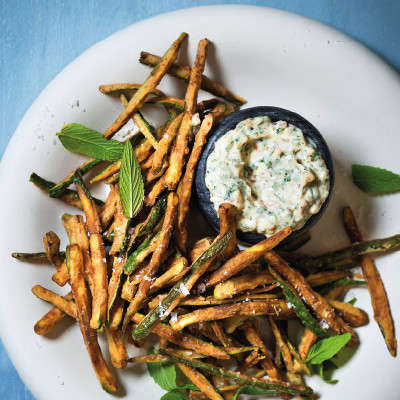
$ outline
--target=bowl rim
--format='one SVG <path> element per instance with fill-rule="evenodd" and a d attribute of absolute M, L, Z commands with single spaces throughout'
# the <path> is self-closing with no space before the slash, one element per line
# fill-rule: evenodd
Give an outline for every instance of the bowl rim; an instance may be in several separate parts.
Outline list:
<path fill-rule="evenodd" d="M 300 229 L 293 231 L 283 243 L 295 238 L 307 231 L 318 221 L 325 211 L 331 199 L 334 187 L 335 177 L 333 159 L 327 143 L 316 127 L 303 117 L 297 113 L 283 108 L 272 106 L 258 106 L 241 109 L 231 114 L 213 131 L 206 144 L 203 150 L 196 169 L 195 182 L 195 189 L 200 210 L 215 231 L 219 232 L 219 218 L 210 199 L 210 193 L 205 183 L 205 179 L 208 158 L 214 149 L 215 142 L 226 133 L 236 127 L 238 123 L 246 119 L 262 116 L 269 116 L 273 122 L 281 120 L 285 121 L 293 125 L 302 130 L 305 136 L 314 144 L 324 160 L 329 172 L 330 186 L 328 195 L 317 214 L 312 215 Z M 255 244 L 265 239 L 266 236 L 258 233 L 248 232 L 244 232 L 238 229 L 237 232 L 237 238 L 241 241 L 250 244 Z"/>

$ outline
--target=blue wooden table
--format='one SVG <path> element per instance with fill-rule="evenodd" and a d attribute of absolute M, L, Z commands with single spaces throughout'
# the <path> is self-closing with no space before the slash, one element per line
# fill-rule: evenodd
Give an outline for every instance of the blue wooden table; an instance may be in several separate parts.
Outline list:
<path fill-rule="evenodd" d="M 59 71 L 89 47 L 113 33 L 135 22 L 160 14 L 183 8 L 214 4 L 243 4 L 265 6 L 286 10 L 318 20 L 343 31 L 367 46 L 378 54 L 400 72 L 400 0 L 394 0 L 264 0 L 218 1 L 184 0 L 161 0 L 143 1 L 121 0 L 117 1 L 73 0 L 62 2 L 47 0 L 22 0 L 16 1 L 0 0 L 0 67 L 2 84 L 0 110 L 0 159 L 18 123 L 33 101 Z M 15 400 L 33 399 L 12 365 L 0 341 L 0 399 Z"/>

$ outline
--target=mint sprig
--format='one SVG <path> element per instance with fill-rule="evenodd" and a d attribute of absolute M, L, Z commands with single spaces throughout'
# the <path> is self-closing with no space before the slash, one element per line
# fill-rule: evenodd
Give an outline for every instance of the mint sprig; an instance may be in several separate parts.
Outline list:
<path fill-rule="evenodd" d="M 105 161 L 116 161 L 122 158 L 124 146 L 121 142 L 111 139 L 109 140 L 105 139 L 101 133 L 92 130 L 80 124 L 72 123 L 64 126 L 61 131 L 57 133 L 57 135 L 65 148 L 69 151 L 89 156 L 93 158 Z"/>
<path fill-rule="evenodd" d="M 400 175 L 385 169 L 369 166 L 356 164 L 352 164 L 352 178 L 355 185 L 359 187 L 362 191 L 366 192 L 377 193 L 383 193 L 396 191 L 400 190 Z"/>
<path fill-rule="evenodd" d="M 144 197 L 144 185 L 140 166 L 133 150 L 131 143 L 128 140 L 125 144 L 121 162 L 119 180 L 119 188 L 123 213 L 126 218 L 133 218 L 140 210 Z"/>

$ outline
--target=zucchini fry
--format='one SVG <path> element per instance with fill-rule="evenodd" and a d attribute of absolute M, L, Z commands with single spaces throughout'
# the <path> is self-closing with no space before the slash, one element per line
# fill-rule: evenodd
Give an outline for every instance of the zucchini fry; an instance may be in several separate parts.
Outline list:
<path fill-rule="evenodd" d="M 128 356 L 122 336 L 122 332 L 119 330 L 114 330 L 107 326 L 105 328 L 109 350 L 110 356 L 112 363 L 115 368 L 122 369 L 126 367 L 127 365 Z"/>
<path fill-rule="evenodd" d="M 175 42 L 171 46 L 154 69 L 152 71 L 149 76 L 132 97 L 127 106 L 118 117 L 116 121 L 110 126 L 104 134 L 104 138 L 111 138 L 123 125 L 127 123 L 129 119 L 144 103 L 148 95 L 155 89 L 170 66 L 175 61 L 183 41 L 189 36 L 183 32 Z"/>
<path fill-rule="evenodd" d="M 349 343 L 354 344 L 358 342 L 357 336 L 353 329 L 348 326 L 340 317 L 336 316 L 334 310 L 324 298 L 312 289 L 310 285 L 306 282 L 304 277 L 298 272 L 292 268 L 276 253 L 272 251 L 269 251 L 264 254 L 264 259 L 283 277 L 291 284 L 298 294 L 316 314 L 321 320 L 328 324 L 331 329 L 338 333 L 345 333 L 349 332 L 352 334 L 352 338 Z"/>
<path fill-rule="evenodd" d="M 289 373 L 291 373 L 295 372 L 293 366 L 293 360 L 292 355 L 289 348 L 286 343 L 285 339 L 283 338 L 282 334 L 277 325 L 273 317 L 269 317 L 269 321 L 274 335 L 277 343 L 279 347 L 286 369 Z"/>
<path fill-rule="evenodd" d="M 181 124 L 170 156 L 169 167 L 165 174 L 165 183 L 169 190 L 175 190 L 181 177 L 183 171 L 184 159 L 189 150 L 188 145 L 189 136 L 192 128 L 192 118 L 196 110 L 198 92 L 200 88 L 202 74 L 204 69 L 209 41 L 208 39 L 202 39 L 199 43 L 195 61 L 192 69 L 188 86 L 185 98 L 185 110 Z"/>
<path fill-rule="evenodd" d="M 153 309 L 135 329 L 133 332 L 134 339 L 140 339 L 148 335 L 154 325 L 167 316 L 179 303 L 185 296 L 189 294 L 193 286 L 202 274 L 207 270 L 214 260 L 224 249 L 231 236 L 231 231 L 228 231 L 225 235 L 220 238 L 192 264 L 190 271 L 187 275 L 174 285 L 168 294 L 167 297 L 162 300 L 160 305 Z"/>
<path fill-rule="evenodd" d="M 55 269 L 59 270 L 63 264 L 64 258 L 58 256 L 60 244 L 60 240 L 56 234 L 52 231 L 48 231 L 43 237 L 43 242 L 45 251 L 48 259 L 50 263 L 51 263 L 57 268 Z"/>
<path fill-rule="evenodd" d="M 214 357 L 218 359 L 229 359 L 228 353 L 224 350 L 206 341 L 200 339 L 192 335 L 180 332 L 175 331 L 168 325 L 164 323 L 160 323 L 152 328 L 152 332 L 159 336 L 159 337 L 186 349 L 194 351 L 205 356 L 209 356 Z M 132 322 L 140 324 L 146 317 L 138 313 L 133 316 Z"/>
<path fill-rule="evenodd" d="M 372 306 L 374 313 L 374 318 L 379 326 L 389 351 L 392 356 L 396 356 L 397 350 L 397 342 L 394 331 L 394 326 L 386 293 L 378 271 L 370 255 L 364 254 L 359 257 L 360 264 L 363 272 L 364 279 L 366 280 L 368 289 L 370 293 Z M 344 220 L 347 232 L 352 242 L 362 242 L 363 238 L 361 232 L 359 231 L 355 217 L 352 211 L 348 206 L 344 210 Z"/>
<path fill-rule="evenodd" d="M 77 317 L 75 304 L 72 300 L 68 300 L 64 297 L 57 294 L 47 289 L 46 289 L 39 285 L 35 285 L 32 289 L 33 294 L 34 294 L 39 298 L 49 303 L 58 308 L 66 314 L 70 315 L 71 317 L 75 318 Z"/>
<path fill-rule="evenodd" d="M 84 163 L 73 171 L 65 178 L 61 182 L 57 184 L 49 190 L 49 196 L 55 198 L 59 197 L 70 185 L 74 183 L 75 179 L 75 175 L 78 171 L 82 176 L 84 175 L 96 166 L 102 162 L 102 160 L 90 159 Z"/>
<path fill-rule="evenodd" d="M 35 323 L 34 328 L 34 332 L 39 335 L 44 335 L 50 332 L 57 324 L 59 322 L 63 319 L 66 314 L 60 309 L 58 307 L 54 307 Z M 73 299 L 73 295 L 70 291 L 68 294 L 64 296 L 64 299 L 68 301 Z"/>
<path fill-rule="evenodd" d="M 179 198 L 177 194 L 172 192 L 168 196 L 166 212 L 164 220 L 150 263 L 140 284 L 134 298 L 131 302 L 127 310 L 123 324 L 123 330 L 125 330 L 132 317 L 139 309 L 147 297 L 150 291 L 152 281 L 159 268 L 167 250 L 172 233 L 176 217 Z"/>
<path fill-rule="evenodd" d="M 144 204 L 148 206 L 154 206 L 158 197 L 166 190 L 165 177 L 165 173 L 154 185 L 149 193 L 145 196 L 144 200 Z"/>
<path fill-rule="evenodd" d="M 257 287 L 273 283 L 275 280 L 273 276 L 266 270 L 242 275 L 232 278 L 221 283 L 215 286 L 214 291 L 214 297 L 219 300 L 227 299 L 240 293 L 244 291 L 253 289 Z"/>
<path fill-rule="evenodd" d="M 115 204 L 114 225 L 114 236 L 112 245 L 109 251 L 111 255 L 119 253 L 124 253 L 125 246 L 128 239 L 128 231 L 131 225 L 132 220 L 130 218 L 126 218 L 123 213 L 120 196 L 119 187 L 118 183 L 113 185 L 114 189 Z"/>
<path fill-rule="evenodd" d="M 400 234 L 389 237 L 380 239 L 375 239 L 367 241 L 354 243 L 354 244 L 345 248 L 314 257 L 309 257 L 296 261 L 295 265 L 302 268 L 313 268 L 330 267 L 334 264 L 342 261 L 351 259 L 355 257 L 370 253 L 387 251 L 396 248 L 400 246 Z"/>
<path fill-rule="evenodd" d="M 275 379 L 262 379 L 232 371 L 196 360 L 192 360 L 187 358 L 174 355 L 161 348 L 158 353 L 169 358 L 173 361 L 183 363 L 193 368 L 201 369 L 210 373 L 227 379 L 227 380 L 262 389 L 269 390 L 274 390 L 276 394 L 280 393 L 303 394 L 312 394 L 312 390 L 310 387 L 302 385 L 295 385 Z"/>
<path fill-rule="evenodd" d="M 233 232 L 230 240 L 222 255 L 225 260 L 232 258 L 237 252 L 236 231 L 236 207 L 228 203 L 222 203 L 219 207 L 218 212 L 220 224 L 220 234 L 222 234 L 229 230 Z"/>
<path fill-rule="evenodd" d="M 206 138 L 212 127 L 213 123 L 213 118 L 209 115 L 207 115 L 201 124 L 200 129 L 196 135 L 195 142 L 188 160 L 185 173 L 182 181 L 182 185 L 179 197 L 178 215 L 177 220 L 175 234 L 175 241 L 180 251 L 184 254 L 186 253 L 187 231 L 187 218 L 189 210 L 189 206 L 196 167 L 200 157 L 203 147 L 206 142 Z"/>
<path fill-rule="evenodd" d="M 276 246 L 291 233 L 291 227 L 286 227 L 274 235 L 265 239 L 262 241 L 242 251 L 224 263 L 219 269 L 214 272 L 203 282 L 206 288 L 208 288 L 226 280 L 237 273 L 263 255 L 266 251 L 270 250 Z"/>
<path fill-rule="evenodd" d="M 357 327 L 362 326 L 368 323 L 368 316 L 366 312 L 354 306 L 350 303 L 340 301 L 332 299 L 328 299 L 329 304 L 335 309 L 349 325 L 353 327 Z"/>
<path fill-rule="evenodd" d="M 93 205 L 93 201 L 81 178 L 78 173 L 76 181 L 76 187 L 84 209 L 88 231 L 90 235 L 89 239 L 91 262 L 93 274 L 93 294 L 91 323 L 90 325 L 92 329 L 101 329 L 107 318 L 107 296 L 108 278 L 106 258 L 106 254 L 102 236 L 102 230 L 99 217 Z"/>
<path fill-rule="evenodd" d="M 80 201 L 79 197 L 76 191 L 68 189 L 65 189 L 57 198 L 67 204 L 75 207 L 82 210 L 82 205 Z M 32 173 L 29 180 L 31 182 L 37 187 L 41 189 L 47 193 L 56 186 L 56 183 L 46 180 L 36 174 L 36 173 Z M 99 213 L 104 203 L 103 201 L 95 198 L 92 199 L 95 201 Z"/>
<path fill-rule="evenodd" d="M 218 97 L 224 98 L 226 100 L 240 105 L 245 103 L 244 99 L 235 95 L 227 89 L 203 75 L 201 81 L 201 88 L 206 91 Z M 184 81 L 189 82 L 190 77 L 191 73 L 191 68 L 187 66 L 183 66 L 176 63 L 173 63 L 168 70 L 168 74 L 173 76 Z M 157 65 L 161 59 L 161 57 L 142 51 L 140 55 L 139 62 L 146 65 L 153 67 Z"/>
<path fill-rule="evenodd" d="M 179 316 L 176 321 L 170 321 L 171 327 L 175 330 L 181 330 L 186 326 L 194 323 L 208 321 L 223 319 L 237 315 L 244 316 L 273 315 L 279 318 L 293 318 L 295 315 L 294 311 L 289 307 L 285 299 L 266 299 L 264 300 L 245 301 L 239 303 L 227 304 L 206 308 L 196 310 L 190 313 Z"/>
<path fill-rule="evenodd" d="M 162 167 L 165 158 L 176 136 L 182 121 L 183 113 L 182 113 L 172 120 L 167 129 L 160 140 L 156 149 L 153 157 L 152 162 L 151 172 L 154 174 L 159 173 Z"/>
<path fill-rule="evenodd" d="M 99 215 L 101 225 L 103 230 L 106 230 L 114 216 L 115 210 L 115 185 L 110 185 L 110 191 L 108 195 L 104 206 L 102 211 Z"/>
<path fill-rule="evenodd" d="M 76 305 L 78 319 L 82 335 L 94 369 L 98 379 L 103 389 L 110 393 L 115 393 L 118 389 L 118 384 L 114 376 L 111 372 L 104 359 L 97 340 L 97 332 L 90 327 L 90 302 L 86 287 L 85 281 L 83 275 L 83 263 L 82 252 L 77 244 L 72 244 L 67 247 L 67 265 L 71 278 L 70 282 Z"/>
<path fill-rule="evenodd" d="M 186 365 L 178 362 L 176 363 L 179 368 L 193 384 L 211 400 L 224 400 L 222 396 L 216 391 L 210 381 L 202 374 L 195 369 Z"/>
<path fill-rule="evenodd" d="M 262 366 L 267 372 L 269 377 L 276 379 L 280 379 L 279 373 L 271 358 L 267 348 L 260 335 L 260 331 L 257 319 L 253 319 L 252 321 L 248 320 L 243 323 L 241 327 L 247 340 L 251 345 L 256 346 L 260 349 L 265 358 L 260 361 Z"/>
<path fill-rule="evenodd" d="M 21 261 L 38 262 L 48 262 L 48 257 L 46 253 L 46 252 L 31 253 L 27 253 L 15 252 L 11 254 L 12 257 Z M 63 259 L 65 259 L 65 253 L 64 251 L 57 253 L 57 256 Z"/>

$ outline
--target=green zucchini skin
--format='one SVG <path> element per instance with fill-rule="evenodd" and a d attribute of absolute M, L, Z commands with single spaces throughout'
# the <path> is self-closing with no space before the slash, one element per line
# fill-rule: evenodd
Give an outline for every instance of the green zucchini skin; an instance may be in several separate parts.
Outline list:
<path fill-rule="evenodd" d="M 294 385 L 284 382 L 280 383 L 279 381 L 269 381 L 266 379 L 260 379 L 229 370 L 196 360 L 174 355 L 161 348 L 159 350 L 159 354 L 170 358 L 173 362 L 182 363 L 193 368 L 204 370 L 214 375 L 242 384 L 266 390 L 270 390 L 274 391 L 274 394 L 284 393 L 297 394 L 312 394 L 313 390 L 307 386 Z"/>
<path fill-rule="evenodd" d="M 49 191 L 49 196 L 55 198 L 59 197 L 64 191 L 69 186 L 74 182 L 76 178 L 76 174 L 72 174 L 71 176 L 57 184 L 52 188 Z M 82 167 L 77 169 L 76 171 L 81 171 L 79 172 L 83 175 L 88 172 L 103 161 L 98 159 L 94 159 L 90 162 L 89 162 Z"/>
<path fill-rule="evenodd" d="M 56 183 L 47 180 L 41 177 L 35 173 L 33 172 L 30 177 L 29 181 L 47 193 L 56 186 Z M 74 198 L 79 199 L 78 193 L 74 190 L 69 189 L 65 189 L 62 194 Z M 105 204 L 104 203 L 101 199 L 93 198 L 93 200 L 96 204 L 101 206 Z"/>
<path fill-rule="evenodd" d="M 160 305 L 153 309 L 137 327 L 133 330 L 133 336 L 137 339 L 145 337 L 149 334 L 153 326 L 159 321 L 175 299 L 181 294 L 181 285 L 185 285 L 197 272 L 204 264 L 213 260 L 224 250 L 229 240 L 232 235 L 232 231 L 228 230 L 228 232 L 226 233 L 207 250 L 194 262 L 188 274 L 175 284 L 168 294 L 166 298 L 164 298 Z"/>
<path fill-rule="evenodd" d="M 145 222 L 139 230 L 138 237 L 152 232 L 155 227 L 156 227 L 163 217 L 166 209 L 168 192 L 160 197 L 157 201 L 155 205 L 151 210 L 149 216 Z"/>
<path fill-rule="evenodd" d="M 158 237 L 159 236 L 159 232 L 156 233 L 148 237 L 127 259 L 124 265 L 123 269 L 126 274 L 130 274 L 135 270 L 138 265 L 138 261 L 143 252 L 145 252 L 153 243 Z"/>
<path fill-rule="evenodd" d="M 45 252 L 31 253 L 27 253 L 15 252 L 11 254 L 12 257 L 22 261 L 31 261 L 44 262 L 48 262 L 47 254 Z M 62 258 L 65 259 L 66 255 L 66 251 L 61 251 L 55 255 Z"/>
<path fill-rule="evenodd" d="M 366 241 L 362 243 L 357 243 L 343 249 L 327 253 L 320 256 L 305 258 L 296 262 L 295 265 L 302 268 L 322 268 L 332 264 L 337 263 L 343 260 L 351 259 L 357 256 L 364 254 L 382 251 L 386 251 L 400 246 L 400 233 L 391 237 Z"/>
<path fill-rule="evenodd" d="M 326 338 L 327 336 L 326 332 L 322 328 L 319 324 L 310 313 L 306 306 L 292 287 L 282 279 L 276 271 L 269 267 L 269 272 L 273 275 L 282 291 L 289 302 L 293 307 L 293 309 L 301 321 L 303 325 L 311 331 L 316 335 L 321 338 Z"/>

